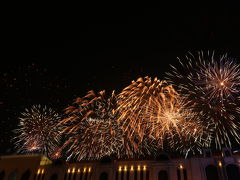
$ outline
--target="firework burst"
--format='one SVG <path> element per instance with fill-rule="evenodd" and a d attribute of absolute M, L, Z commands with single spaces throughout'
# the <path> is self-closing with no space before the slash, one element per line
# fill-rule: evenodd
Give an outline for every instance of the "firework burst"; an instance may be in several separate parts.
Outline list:
<path fill-rule="evenodd" d="M 179 96 L 174 103 L 169 104 L 166 102 L 162 102 L 160 106 L 159 103 L 151 105 L 155 111 L 151 111 L 149 126 L 149 131 L 158 141 L 158 145 L 164 150 L 167 146 L 171 149 L 176 151 L 180 151 L 181 153 L 187 155 L 190 151 L 195 154 L 195 151 L 202 152 L 202 146 L 209 147 L 211 140 L 210 130 L 202 124 L 200 119 L 201 115 L 193 111 L 191 107 L 188 107 L 188 103 L 186 102 L 185 98 Z"/>
<path fill-rule="evenodd" d="M 240 104 L 239 98 L 240 78 L 240 69 L 239 65 L 225 55 L 217 56 L 212 52 L 208 51 L 207 53 L 199 52 L 197 56 L 195 56 L 190 53 L 185 57 L 187 61 L 183 63 L 180 59 L 180 67 L 173 67 L 173 71 L 171 73 L 167 73 L 167 79 L 178 88 L 180 92 L 188 97 L 188 99 L 194 107 L 195 111 L 201 112 L 203 124 L 214 129 L 213 137 L 215 142 L 216 148 L 220 149 L 224 146 L 231 147 L 231 136 L 238 144 L 240 139 L 239 132 L 239 128 L 240 126 L 237 118 L 240 112 L 238 108 Z"/>
<path fill-rule="evenodd" d="M 181 151 L 186 154 L 189 151 L 193 151 L 197 150 L 201 152 L 201 146 L 204 144 L 208 145 L 209 143 L 210 137 L 206 130 L 202 126 L 199 120 L 199 114 L 193 112 L 187 105 L 189 103 L 175 91 L 171 85 L 168 85 L 166 81 L 161 81 L 156 78 L 152 80 L 149 76 L 148 77 L 140 78 L 136 81 L 132 81 L 132 84 L 125 88 L 118 96 L 118 108 L 119 114 L 118 121 L 126 132 L 139 141 L 136 142 L 149 141 L 154 142 L 158 149 L 160 148 L 164 149 L 169 148 Z"/>
<path fill-rule="evenodd" d="M 19 152 L 23 152 L 27 153 L 34 152 L 42 153 L 49 156 L 55 148 L 59 145 L 60 139 L 60 135 L 61 127 L 57 125 L 61 119 L 60 115 L 50 108 L 45 107 L 47 106 L 42 107 L 41 105 L 34 105 L 29 109 L 25 109 L 25 111 L 21 113 L 19 128 L 13 131 L 18 135 L 14 139 L 16 147 Z"/>
<path fill-rule="evenodd" d="M 159 113 L 159 110 L 162 105 L 166 106 L 170 106 L 177 97 L 178 95 L 176 91 L 172 87 L 172 86 L 167 84 L 166 81 L 161 81 L 156 78 L 152 80 L 151 78 L 147 76 L 148 77 L 140 78 L 136 81 L 132 81 L 132 83 L 121 92 L 118 96 L 118 109 L 119 113 L 118 122 L 121 123 L 125 131 L 133 135 L 137 134 L 140 142 L 144 139 L 143 138 L 146 133 L 150 128 L 151 134 L 157 131 L 152 131 L 154 127 L 149 128 L 150 125 L 154 126 L 154 122 L 152 122 L 156 120 L 152 116 L 157 116 L 156 113 Z"/>
<path fill-rule="evenodd" d="M 61 133 L 66 134 L 68 138 L 65 143 L 63 148 L 69 147 L 68 155 L 68 159 L 74 159 L 78 160 L 87 159 L 100 159 L 106 156 L 113 156 L 120 157 L 122 154 L 129 155 L 133 154 L 133 149 L 138 148 L 136 147 L 134 148 L 134 142 L 126 141 L 125 139 L 126 135 L 123 134 L 121 127 L 117 124 L 116 119 L 117 113 L 115 112 L 116 104 L 116 96 L 114 90 L 109 98 L 104 91 L 100 91 L 97 95 L 94 91 L 89 91 L 85 97 L 76 99 L 73 105 L 67 107 L 65 112 L 67 116 L 66 118 L 62 120 L 61 124 L 63 124 L 67 127 Z"/>

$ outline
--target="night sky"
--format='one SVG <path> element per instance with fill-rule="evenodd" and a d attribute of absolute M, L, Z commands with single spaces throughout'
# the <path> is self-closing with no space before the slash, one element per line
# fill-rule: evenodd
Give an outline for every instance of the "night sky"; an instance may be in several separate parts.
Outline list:
<path fill-rule="evenodd" d="M 9 49 L 2 54 L 0 69 L 0 113 L 1 117 L 0 124 L 0 154 L 10 154 L 14 153 L 13 144 L 10 140 L 14 135 L 11 131 L 16 128 L 18 123 L 18 117 L 23 110 L 30 107 L 34 104 L 39 104 L 46 105 L 62 113 L 64 108 L 71 104 L 74 98 L 83 96 L 90 90 L 100 91 L 104 89 L 108 91 L 115 90 L 119 92 L 134 80 L 141 76 L 149 76 L 164 79 L 165 73 L 171 70 L 170 66 L 177 63 L 177 57 L 183 57 L 189 51 L 194 53 L 200 50 L 216 50 L 217 53 L 228 53 L 229 56 L 240 59 L 240 23 L 238 14 L 233 10 L 227 7 L 220 9 L 189 9 L 183 12 L 179 10 L 172 14 L 159 8 L 148 8 L 136 10 L 118 10 L 114 9 L 105 11 L 100 11 L 93 10 L 89 11 L 75 21 L 72 21 L 68 32 L 61 32 L 53 25 L 49 27 L 53 29 L 49 35 L 46 30 L 40 37 L 36 34 L 31 39 L 32 44 L 24 48 Z"/>

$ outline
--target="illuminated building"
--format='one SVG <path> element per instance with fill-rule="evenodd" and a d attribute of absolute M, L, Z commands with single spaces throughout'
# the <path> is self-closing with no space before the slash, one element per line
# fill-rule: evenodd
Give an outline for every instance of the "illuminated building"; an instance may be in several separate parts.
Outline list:
<path fill-rule="evenodd" d="M 102 161 L 87 161 L 76 163 L 61 163 L 53 162 L 41 155 L 26 155 L 4 156 L 0 156 L 0 180 L 15 180 L 25 180 L 29 179 L 34 180 L 109 180 L 219 180 L 239 180 L 240 174 L 239 170 L 240 168 L 240 153 L 232 153 L 230 149 L 224 149 L 221 155 L 212 155 L 211 150 L 205 150 L 203 157 L 193 157 L 185 159 L 183 158 L 170 158 L 168 154 L 163 153 L 155 160 L 124 160 Z"/>

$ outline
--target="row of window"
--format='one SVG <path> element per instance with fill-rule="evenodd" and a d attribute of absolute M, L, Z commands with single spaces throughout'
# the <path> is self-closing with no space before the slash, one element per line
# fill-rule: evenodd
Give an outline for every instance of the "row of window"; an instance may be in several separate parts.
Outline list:
<path fill-rule="evenodd" d="M 132 171 L 136 170 L 141 171 L 141 170 L 146 171 L 147 170 L 147 166 L 145 165 L 141 166 L 141 165 L 136 166 L 138 167 L 134 167 L 134 165 L 132 165 L 129 167 L 126 165 L 122 166 L 119 166 L 118 169 L 119 172 L 124 171 L 128 171 L 128 170 Z"/>
<path fill-rule="evenodd" d="M 81 173 L 81 172 L 86 173 L 86 172 L 90 173 L 92 169 L 91 167 L 78 168 L 72 167 L 74 168 L 68 168 L 67 173 L 76 173 L 74 172 Z"/>
<path fill-rule="evenodd" d="M 71 170 L 67 169 L 69 170 L 65 173 L 64 178 L 64 180 L 77 180 L 75 179 L 82 180 L 87 180 L 91 179 L 92 174 L 91 172 L 91 168 L 89 168 L 87 172 L 86 170 L 80 171 L 79 169 L 76 171 L 74 170 L 75 168 Z"/>
<path fill-rule="evenodd" d="M 76 179 L 83 180 L 87 180 L 91 179 L 92 174 L 91 171 L 86 171 L 88 170 L 82 171 L 83 172 L 72 170 L 70 172 L 68 168 L 68 171 L 65 173 L 64 180 L 71 180 L 69 179 L 76 180 Z M 238 180 L 240 179 L 240 175 L 238 166 L 233 164 L 230 164 L 226 166 L 226 173 L 228 180 Z M 219 176 L 220 171 L 218 171 L 218 168 L 214 165 L 208 165 L 205 169 L 206 176 L 207 180 L 219 180 L 220 174 Z M 149 180 L 149 170 L 144 169 L 140 170 L 136 169 L 133 172 L 134 180 Z M 130 180 L 130 171 L 121 171 L 117 170 L 115 174 L 115 180 L 122 180 L 126 178 L 126 180 Z M 187 180 L 187 173 L 186 169 L 180 166 L 177 170 L 177 179 L 180 180 Z M 158 179 L 161 180 L 167 180 L 169 179 L 167 170 L 161 170 L 158 174 Z M 34 180 L 43 180 L 44 178 L 44 169 L 38 169 L 38 170 L 34 177 Z M 31 172 L 28 168 L 22 175 L 20 179 L 21 180 L 29 180 L 29 179 L 31 175 Z M 18 175 L 16 171 L 9 173 L 8 180 L 16 180 Z M 102 172 L 99 178 L 99 180 L 108 180 L 108 175 L 106 172 Z M 50 180 L 58 180 L 58 176 L 55 172 L 50 178 Z M 0 171 L 0 180 L 3 180 L 5 176 L 5 171 Z M 218 167 L 222 168 L 222 165 Z"/>
<path fill-rule="evenodd" d="M 226 166 L 226 172 L 228 180 L 239 180 L 240 178 L 239 168 L 235 165 L 234 164 L 230 164 Z M 205 169 L 207 180 L 219 180 L 219 173 L 216 166 L 212 165 L 208 165 Z M 187 180 L 187 170 L 181 166 L 177 169 L 177 179 L 180 180 Z M 146 175 L 144 179 L 144 171 L 140 171 L 140 174 L 136 169 L 134 172 L 134 180 L 138 180 L 138 176 L 140 176 L 140 180 L 149 180 L 149 171 L 146 171 Z M 167 171 L 163 170 L 160 170 L 158 174 L 158 179 L 161 180 L 169 180 Z M 124 178 L 124 172 L 120 170 L 121 171 L 117 170 L 119 171 L 116 171 L 115 179 L 118 180 L 123 180 Z M 100 180 L 108 180 L 108 176 L 104 171 L 104 174 L 100 176 Z M 126 179 L 129 180 L 130 175 L 130 171 L 126 171 Z M 220 168 L 222 165 L 218 164 Z"/>
<path fill-rule="evenodd" d="M 140 180 L 149 180 L 149 171 L 147 170 L 134 170 L 133 172 L 134 180 L 137 180 L 138 178 L 139 175 Z M 124 173 L 126 177 L 126 180 L 129 180 L 130 178 L 130 171 L 116 171 L 115 178 L 117 180 L 123 180 L 124 178 Z M 108 180 L 106 179 L 101 179 L 100 177 L 100 180 Z"/>

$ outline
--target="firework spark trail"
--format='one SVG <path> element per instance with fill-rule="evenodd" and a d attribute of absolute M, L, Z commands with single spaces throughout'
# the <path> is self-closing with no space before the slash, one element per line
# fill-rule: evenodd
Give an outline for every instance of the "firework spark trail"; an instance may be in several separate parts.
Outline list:
<path fill-rule="evenodd" d="M 227 55 L 224 55 L 220 56 L 218 61 L 215 60 L 214 53 L 212 53 L 211 57 L 211 61 L 207 63 L 206 61 L 201 61 L 199 65 L 200 71 L 199 69 L 199 74 L 200 78 L 198 83 L 204 87 L 208 93 L 205 95 L 208 95 L 210 100 L 221 102 L 230 99 L 234 100 L 239 92 L 240 80 L 240 66 L 227 58 Z M 201 53 L 201 58 L 205 60 L 205 57 L 203 53 Z"/>
<path fill-rule="evenodd" d="M 156 78 L 153 81 L 150 77 L 146 76 L 145 78 L 140 78 L 136 81 L 132 81 L 132 83 L 121 92 L 118 96 L 118 108 L 119 114 L 118 122 L 122 122 L 122 125 L 125 131 L 130 131 L 130 134 L 137 134 L 140 142 L 142 141 L 145 134 L 149 126 L 151 119 L 151 113 L 157 113 L 159 109 L 153 109 L 154 112 L 149 112 L 151 109 L 151 105 L 155 102 L 159 102 L 158 108 L 165 99 L 168 99 L 168 105 L 177 97 L 177 92 L 169 85 L 165 81 L 161 81 Z"/>
<path fill-rule="evenodd" d="M 49 156 L 55 148 L 59 145 L 60 139 L 60 135 L 61 127 L 57 125 L 61 119 L 60 115 L 50 108 L 45 107 L 47 106 L 42 107 L 41 105 L 34 105 L 29 109 L 25 109 L 25 111 L 21 113 L 19 128 L 15 130 L 16 136 L 13 140 L 15 141 L 15 145 L 19 152 L 29 153 L 32 152 L 39 152 Z"/>
<path fill-rule="evenodd" d="M 208 146 L 211 138 L 207 130 L 203 128 L 201 123 L 199 120 L 199 114 L 192 111 L 187 105 L 188 103 L 175 91 L 171 85 L 168 85 L 166 81 L 161 81 L 156 78 L 153 81 L 149 76 L 144 78 L 140 78 L 136 81 L 132 81 L 132 84 L 125 88 L 118 96 L 118 108 L 119 114 L 118 122 L 122 124 L 123 128 L 126 132 L 130 132 L 130 135 L 135 136 L 134 138 L 141 142 L 146 139 L 151 138 L 157 142 L 157 148 L 165 149 L 167 146 L 178 150 L 186 154 L 187 151 L 201 151 L 202 144 Z M 199 131 L 199 133 L 195 133 L 194 129 Z M 164 143 L 167 142 L 167 145 Z"/>
<path fill-rule="evenodd" d="M 60 122 L 67 127 L 60 133 L 68 135 L 68 140 L 64 144 L 64 148 L 69 147 L 68 155 L 69 153 L 69 159 L 77 158 L 77 160 L 88 159 L 100 159 L 105 156 L 115 156 L 119 158 L 121 155 L 132 156 L 135 151 L 141 152 L 140 151 L 134 140 L 130 139 L 126 140 L 128 135 L 122 131 L 121 127 L 117 124 L 116 119 L 117 113 L 115 112 L 116 104 L 116 96 L 114 90 L 109 98 L 104 91 L 100 91 L 97 95 L 94 91 L 90 91 L 85 97 L 76 99 L 73 105 L 68 107 L 65 112 L 67 117 Z"/>
<path fill-rule="evenodd" d="M 172 128 L 170 132 L 170 136 L 167 130 L 166 132 L 168 141 L 171 149 L 174 149 L 187 156 L 188 152 L 190 152 L 194 154 L 198 152 L 202 153 L 202 148 L 205 147 L 209 147 L 212 139 L 211 134 L 212 133 L 211 128 L 207 127 L 205 127 L 201 121 L 201 117 L 198 113 L 194 113 L 192 110 L 188 108 L 183 106 L 184 107 L 177 108 L 177 112 L 171 112 L 171 119 L 175 119 L 176 123 Z"/>
<path fill-rule="evenodd" d="M 214 134 L 212 134 L 217 149 L 221 149 L 223 145 L 231 148 L 232 140 L 239 143 L 240 138 L 239 131 L 240 125 L 237 118 L 240 114 L 239 107 L 240 103 L 239 99 L 240 81 L 240 72 L 239 65 L 225 55 L 216 56 L 213 52 L 208 51 L 207 53 L 199 52 L 197 57 L 190 53 L 186 56 L 186 62 L 183 63 L 180 59 L 180 67 L 173 67 L 173 71 L 171 73 L 167 73 L 167 79 L 179 89 L 181 94 L 187 95 L 189 100 L 195 107 L 195 111 L 202 112 L 202 120 L 205 125 L 214 129 Z"/>
<path fill-rule="evenodd" d="M 57 147 L 57 148 L 54 149 L 51 153 L 49 157 L 50 157 L 50 159 L 54 160 L 62 158 L 62 156 L 63 152 L 61 151 L 63 151 L 62 148 Z"/>

